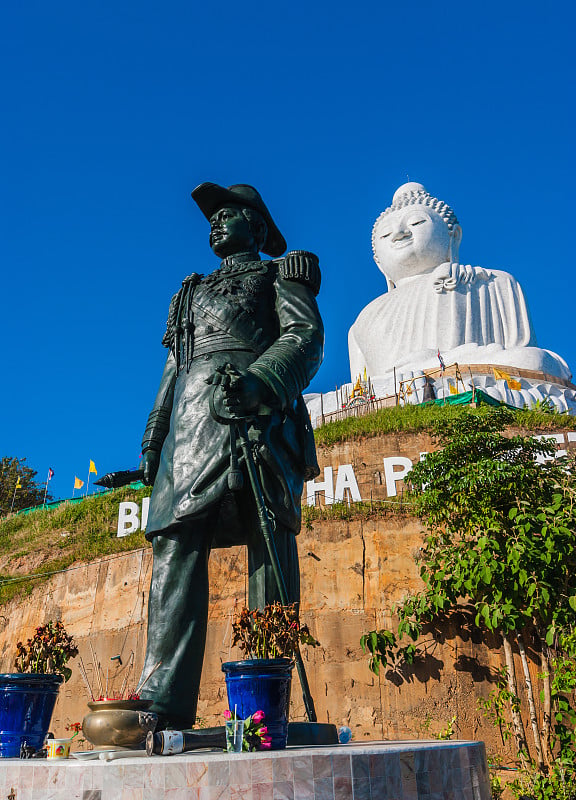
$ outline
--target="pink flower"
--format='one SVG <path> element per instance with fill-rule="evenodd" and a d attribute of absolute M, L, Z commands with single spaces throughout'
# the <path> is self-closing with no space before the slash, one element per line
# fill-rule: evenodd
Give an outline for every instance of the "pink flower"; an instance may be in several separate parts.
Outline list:
<path fill-rule="evenodd" d="M 257 710 L 252 716 L 252 721 L 256 724 L 258 724 L 264 719 L 265 715 L 263 711 L 261 710 Z"/>
<path fill-rule="evenodd" d="M 261 742 L 260 747 L 261 750 L 264 750 L 271 749 L 271 741 L 269 742 Z"/>
<path fill-rule="evenodd" d="M 259 735 L 261 737 L 267 734 L 268 732 L 268 728 L 265 726 L 260 726 L 256 731 L 257 735 Z"/>
<path fill-rule="evenodd" d="M 226 709 L 223 713 L 224 718 L 227 720 L 228 720 L 232 719 L 232 715 L 229 709 Z"/>

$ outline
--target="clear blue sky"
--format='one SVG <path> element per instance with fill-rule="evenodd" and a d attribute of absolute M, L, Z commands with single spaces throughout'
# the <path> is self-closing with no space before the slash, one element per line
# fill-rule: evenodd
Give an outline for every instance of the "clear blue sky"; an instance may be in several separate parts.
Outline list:
<path fill-rule="evenodd" d="M 347 330 L 363 306 L 386 287 L 371 258 L 370 236 L 373 221 L 408 175 L 453 206 L 464 228 L 461 261 L 511 271 L 524 285 L 540 345 L 561 353 L 575 370 L 574 303 L 575 69 L 573 35 L 576 14 L 572 3 L 510 2 L 312 2 L 270 3 L 96 0 L 85 2 L 29 0 L 25 3 L 4 3 L 0 19 L 0 242 L 2 263 L 1 328 L 0 454 L 25 457 L 43 481 L 49 466 L 56 471 L 51 487 L 55 496 L 70 496 L 75 474 L 85 480 L 90 457 L 101 473 L 138 464 L 141 436 L 166 356 L 161 344 L 169 300 L 187 273 L 210 271 L 218 265 L 208 246 L 208 225 L 189 196 L 199 182 L 253 183 L 261 192 L 292 249 L 305 248 L 319 253 L 324 283 L 319 299 L 326 325 L 326 359 L 311 388 L 326 391 L 348 379 Z"/>

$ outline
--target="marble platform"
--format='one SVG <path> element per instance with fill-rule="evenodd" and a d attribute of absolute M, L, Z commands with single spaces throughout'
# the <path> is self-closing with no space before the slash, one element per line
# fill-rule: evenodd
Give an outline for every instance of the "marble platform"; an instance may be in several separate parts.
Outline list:
<path fill-rule="evenodd" d="M 75 760 L 44 762 L 3 759 L 0 764 L 0 800 L 181 800 L 490 800 L 489 776 L 483 742 L 458 742 L 416 741 L 356 743 L 326 747 L 291 748 L 278 752 L 262 752 L 232 756 L 216 751 L 147 758 L 124 758 L 107 762 L 102 760 L 82 761 Z"/>

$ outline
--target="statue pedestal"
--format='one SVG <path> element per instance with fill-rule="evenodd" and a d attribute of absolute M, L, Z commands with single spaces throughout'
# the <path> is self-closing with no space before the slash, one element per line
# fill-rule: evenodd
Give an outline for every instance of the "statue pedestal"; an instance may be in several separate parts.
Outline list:
<path fill-rule="evenodd" d="M 3 759 L 0 765 L 0 793 L 2 797 L 13 795 L 19 800 L 178 800 L 274 800 L 381 800 L 386 797 L 398 800 L 427 800 L 432 796 L 437 800 L 490 800 L 490 784 L 484 745 L 480 742 L 417 740 L 409 741 L 354 743 L 329 747 L 288 748 L 284 751 L 229 755 L 223 752 L 207 751 L 170 756 L 81 761 L 73 759 L 49 762 L 31 760 Z"/>

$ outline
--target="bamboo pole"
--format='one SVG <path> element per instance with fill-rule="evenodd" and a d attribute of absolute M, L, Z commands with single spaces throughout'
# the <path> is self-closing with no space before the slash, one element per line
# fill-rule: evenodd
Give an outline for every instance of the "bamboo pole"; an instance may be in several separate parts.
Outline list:
<path fill-rule="evenodd" d="M 475 400 L 475 393 L 476 391 L 472 372 L 470 366 L 468 366 L 468 371 L 469 369 L 471 383 L 472 389 L 472 401 L 474 404 Z"/>
<path fill-rule="evenodd" d="M 21 486 L 19 486 L 20 479 L 18 475 L 13 495 L 10 510 L 11 514 L 12 513 L 14 506 L 16 495 L 17 489 L 22 487 Z"/>
<path fill-rule="evenodd" d="M 47 478 L 45 484 L 44 496 L 42 505 L 45 506 L 46 504 L 47 493 L 48 489 L 48 485 L 50 478 L 50 472 L 48 472 Z"/>

